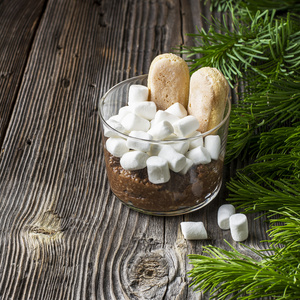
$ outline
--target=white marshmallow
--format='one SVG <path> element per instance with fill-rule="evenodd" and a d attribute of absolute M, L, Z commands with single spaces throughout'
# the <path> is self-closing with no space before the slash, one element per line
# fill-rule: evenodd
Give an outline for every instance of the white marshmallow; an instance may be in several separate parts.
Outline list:
<path fill-rule="evenodd" d="M 153 137 L 149 134 L 147 132 L 141 131 L 131 131 L 127 140 L 127 147 L 131 149 L 138 150 L 144 152 L 149 152 L 151 148 L 151 143 L 145 140 L 151 140 Z"/>
<path fill-rule="evenodd" d="M 122 119 L 121 123 L 125 128 L 128 131 L 146 131 L 148 130 L 150 126 L 150 122 L 147 120 L 135 114 L 130 112 L 131 113 L 126 114 L 124 118 Z"/>
<path fill-rule="evenodd" d="M 148 151 L 149 156 L 158 156 L 158 154 L 163 146 L 163 145 L 156 143 L 152 143 L 150 149 L 149 153 Z"/>
<path fill-rule="evenodd" d="M 187 158 L 186 159 L 186 163 L 184 167 L 179 173 L 183 175 L 185 175 L 190 169 L 193 165 L 193 161 Z"/>
<path fill-rule="evenodd" d="M 181 137 L 185 137 L 189 135 L 197 129 L 199 128 L 199 122 L 196 117 L 192 116 L 193 115 L 189 115 L 177 121 L 178 122 L 173 123 L 174 131 L 177 136 Z"/>
<path fill-rule="evenodd" d="M 198 240 L 207 239 L 208 237 L 207 232 L 204 226 L 203 222 L 181 222 L 181 230 L 186 240 Z"/>
<path fill-rule="evenodd" d="M 115 115 L 111 116 L 108 120 L 111 120 L 121 122 L 121 119 L 119 115 Z"/>
<path fill-rule="evenodd" d="M 178 118 L 182 118 L 186 116 L 187 116 L 187 111 L 183 105 L 181 103 L 177 102 L 175 103 L 166 109 L 165 111 L 174 115 L 178 117 Z"/>
<path fill-rule="evenodd" d="M 164 145 L 157 156 L 165 158 L 168 162 L 168 165 L 171 170 L 175 172 L 177 172 L 181 171 L 184 167 L 186 163 L 186 158 L 184 155 L 177 152 L 169 145 Z"/>
<path fill-rule="evenodd" d="M 180 120 L 178 117 L 172 114 L 162 110 L 158 110 L 155 115 L 154 119 L 152 120 L 151 124 L 154 125 L 162 121 L 167 121 L 171 123 L 172 124 Z"/>
<path fill-rule="evenodd" d="M 131 107 L 127 106 L 124 106 L 120 108 L 118 114 L 120 123 L 122 120 L 127 114 L 132 112 Z"/>
<path fill-rule="evenodd" d="M 127 132 L 123 125 L 119 122 L 111 118 L 107 120 L 107 124 L 111 126 L 113 129 L 112 129 L 107 126 L 103 124 L 104 134 L 104 136 L 109 137 L 119 137 L 119 132 L 124 133 L 126 133 Z M 114 128 L 116 130 L 113 130 Z"/>
<path fill-rule="evenodd" d="M 131 151 L 126 153 L 121 157 L 120 161 L 120 165 L 126 170 L 132 171 L 134 170 L 138 170 L 142 169 L 146 167 L 146 162 L 149 157 L 148 154 L 145 153 L 140 151 Z"/>
<path fill-rule="evenodd" d="M 217 160 L 219 156 L 221 148 L 221 139 L 219 135 L 209 135 L 205 137 L 205 147 L 208 151 L 212 159 Z"/>
<path fill-rule="evenodd" d="M 186 157 L 192 160 L 194 164 L 198 165 L 199 164 L 207 164 L 211 162 L 211 160 L 210 156 L 208 152 L 204 147 L 200 146 L 197 147 L 191 150 L 186 153 Z"/>
<path fill-rule="evenodd" d="M 190 135 L 187 137 L 193 137 L 193 139 L 190 139 L 189 142 L 189 148 L 190 150 L 195 148 L 199 146 L 203 146 L 204 145 L 203 140 L 203 138 L 200 132 L 196 131 L 194 132 Z"/>
<path fill-rule="evenodd" d="M 129 149 L 126 144 L 126 140 L 123 140 L 125 139 L 114 137 L 110 137 L 106 142 L 106 147 L 107 151 L 111 153 L 114 156 L 118 157 L 122 157 L 125 153 L 129 151 Z"/>
<path fill-rule="evenodd" d="M 229 217 L 230 219 L 231 215 L 235 214 L 236 211 L 234 206 L 230 204 L 223 204 L 225 205 L 221 205 L 218 210 L 217 219 L 218 224 L 221 229 L 226 230 L 230 228 L 229 221 Z"/>
<path fill-rule="evenodd" d="M 130 105 L 133 103 L 139 102 L 146 101 L 148 100 L 149 90 L 146 86 L 140 85 L 131 85 L 129 89 L 128 102 L 129 106 Z"/>
<path fill-rule="evenodd" d="M 248 237 L 249 232 L 248 231 L 248 221 L 246 215 L 239 213 L 232 215 L 229 220 L 231 235 L 234 241 L 240 242 L 245 241 Z"/>
<path fill-rule="evenodd" d="M 156 111 L 157 110 L 155 102 L 151 101 L 145 101 L 143 102 L 138 102 L 131 104 L 132 109 L 133 113 L 134 113 L 148 120 L 152 120 L 155 117 Z"/>
<path fill-rule="evenodd" d="M 149 129 L 148 133 L 152 136 L 154 140 L 162 140 L 169 136 L 169 135 L 173 133 L 174 130 L 173 127 L 170 122 L 163 120 L 156 124 L 152 127 Z"/>
<path fill-rule="evenodd" d="M 170 173 L 167 160 L 161 157 L 156 156 L 152 156 L 148 158 L 146 162 L 147 166 L 147 170 L 148 176 L 149 181 L 155 184 L 159 184 L 168 182 L 170 178 Z"/>
<path fill-rule="evenodd" d="M 173 142 L 169 144 L 169 145 L 173 147 L 175 151 L 179 153 L 184 154 L 188 151 L 189 147 L 189 142 L 187 141 L 179 141 L 177 142 Z"/>

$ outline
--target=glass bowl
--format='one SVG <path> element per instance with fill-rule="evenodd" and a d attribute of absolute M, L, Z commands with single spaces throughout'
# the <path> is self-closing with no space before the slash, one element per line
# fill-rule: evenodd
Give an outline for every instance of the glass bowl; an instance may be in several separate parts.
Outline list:
<path fill-rule="evenodd" d="M 147 167 L 138 170 L 130 171 L 123 169 L 120 163 L 120 157 L 113 156 L 107 149 L 106 143 L 109 137 L 104 132 L 110 131 L 120 138 L 127 140 L 130 136 L 117 130 L 111 126 L 107 120 L 113 116 L 117 115 L 121 107 L 128 106 L 128 101 L 129 87 L 132 85 L 143 85 L 147 86 L 147 75 L 143 75 L 134 77 L 119 83 L 106 92 L 104 96 L 100 99 L 98 110 L 101 121 L 102 141 L 107 174 L 111 190 L 120 201 L 129 207 L 140 212 L 153 215 L 166 216 L 173 216 L 188 213 L 200 209 L 212 201 L 218 193 L 222 184 L 223 168 L 227 139 L 229 118 L 231 107 L 230 99 L 228 97 L 223 119 L 216 127 L 204 133 L 192 137 L 171 139 L 160 141 L 149 140 L 134 138 L 133 139 L 140 142 L 146 142 L 151 144 L 151 149 L 158 149 L 163 145 L 168 145 L 173 147 L 196 144 L 201 138 L 204 143 L 207 136 L 212 135 L 220 137 L 220 148 L 219 155 L 208 163 L 193 164 L 186 173 L 170 171 L 170 177 L 168 181 L 163 183 L 153 183 L 149 181 Z M 149 155 L 155 155 L 155 150 Z"/>

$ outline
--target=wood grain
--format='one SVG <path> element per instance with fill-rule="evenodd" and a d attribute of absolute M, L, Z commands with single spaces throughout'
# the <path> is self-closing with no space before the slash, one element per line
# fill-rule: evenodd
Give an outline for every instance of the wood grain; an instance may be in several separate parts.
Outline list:
<path fill-rule="evenodd" d="M 198 0 L 159 0 L 155 1 L 123 0 L 84 1 L 76 0 L 50 0 L 46 2 L 24 1 L 0 2 L 0 24 L 6 29 L 0 33 L 9 42 L 1 44 L 0 74 L 14 70 L 14 76 L 0 77 L 1 128 L 0 185 L 0 299 L 208 299 L 207 295 L 193 292 L 188 286 L 189 280 L 186 273 L 191 267 L 188 262 L 187 253 L 202 253 L 202 246 L 210 244 L 226 247 L 222 239 L 232 242 L 228 231 L 221 231 L 216 224 L 216 213 L 219 205 L 225 201 L 226 192 L 225 185 L 216 200 L 198 212 L 176 217 L 152 217 L 130 210 L 119 202 L 110 191 L 106 175 L 101 145 L 100 122 L 97 112 L 97 100 L 112 86 L 123 79 L 146 73 L 152 60 L 157 54 L 170 51 L 177 45 L 192 42 L 186 33 L 195 31 L 195 27 L 206 26 L 200 14 L 210 15 L 208 7 Z M 204 221 L 210 237 L 207 241 L 185 241 L 180 230 L 180 223 L 184 220 Z M 259 241 L 266 238 L 263 219 L 250 218 L 250 237 L 246 244 L 259 248 Z M 234 165 L 226 167 L 224 175 L 227 180 L 234 172 Z M 9 27 L 21 32 L 17 38 L 9 34 Z M 12 53 L 9 48 L 19 50 Z"/>
<path fill-rule="evenodd" d="M 44 6 L 45 0 L 35 1 L 29 0 L 31 1 L 2 1 L 0 4 L 0 26 L 1 30 L 0 49 L 0 87 L 1 91 L 0 96 L 0 144 L 2 144 L 4 137 L 21 82 L 25 66 L 35 33 L 42 15 Z"/>

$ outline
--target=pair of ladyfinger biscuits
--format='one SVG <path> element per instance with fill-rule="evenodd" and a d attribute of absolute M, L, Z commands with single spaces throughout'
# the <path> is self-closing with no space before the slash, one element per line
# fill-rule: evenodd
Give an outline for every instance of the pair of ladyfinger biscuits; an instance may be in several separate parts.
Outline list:
<path fill-rule="evenodd" d="M 200 125 L 198 130 L 203 133 L 213 128 L 220 123 L 223 118 L 226 103 L 229 91 L 229 86 L 227 81 L 221 72 L 217 68 L 204 67 L 199 69 L 190 76 L 188 67 L 185 61 L 180 57 L 170 53 L 165 53 L 157 56 L 151 63 L 148 78 L 148 86 L 150 93 L 149 100 L 155 102 L 158 109 L 164 110 L 173 104 L 177 102 L 181 103 L 187 110 L 189 114 L 195 116 L 198 120 Z"/>

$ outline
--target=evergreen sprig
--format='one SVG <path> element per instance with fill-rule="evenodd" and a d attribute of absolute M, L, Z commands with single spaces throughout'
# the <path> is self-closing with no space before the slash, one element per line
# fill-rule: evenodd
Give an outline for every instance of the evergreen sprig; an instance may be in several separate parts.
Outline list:
<path fill-rule="evenodd" d="M 211 1 L 211 3 L 210 7 L 211 11 L 215 10 L 222 11 L 226 11 L 233 7 L 246 7 L 252 11 L 263 10 L 274 10 L 274 9 L 280 12 L 289 11 L 299 11 L 300 9 L 300 5 L 299 1 L 295 0 L 259 0 L 261 1 L 253 0 L 213 0 L 215 1 Z M 207 4 L 207 1 L 205 1 L 205 4 Z"/>
<path fill-rule="evenodd" d="M 194 46 L 183 46 L 181 53 L 186 55 L 186 61 L 189 63 L 192 73 L 200 67 L 209 66 L 213 66 L 219 69 L 233 86 L 236 81 L 242 79 L 248 81 L 253 81 L 255 85 L 257 81 L 257 75 L 269 79 L 269 83 L 280 76 L 288 76 L 297 71 L 300 64 L 300 46 L 299 19 L 295 20 L 291 18 L 289 14 L 285 17 L 276 17 L 274 9 L 270 15 L 267 10 L 262 12 L 258 11 L 253 15 L 248 9 L 242 10 L 237 14 L 232 8 L 229 13 L 232 20 L 232 28 L 227 27 L 225 18 L 221 21 L 214 19 L 207 33 L 203 28 L 195 34 L 188 34 L 194 38 Z"/>
<path fill-rule="evenodd" d="M 203 255 L 194 254 L 189 256 L 193 267 L 189 274 L 192 278 L 192 286 L 197 290 L 210 293 L 210 299 L 260 299 L 268 296 L 274 299 L 300 299 L 300 201 L 300 45 L 300 24 L 298 15 L 282 15 L 282 11 L 296 11 L 300 4 L 291 0 L 282 1 L 274 0 L 239 0 L 233 1 L 211 0 L 212 7 L 229 10 L 232 26 L 227 28 L 225 20 L 218 21 L 214 19 L 208 32 L 202 29 L 192 36 L 195 42 L 194 47 L 184 47 L 182 53 L 186 55 L 192 73 L 200 67 L 209 66 L 219 68 L 233 86 L 238 90 L 239 101 L 232 109 L 229 129 L 227 149 L 227 162 L 237 158 L 243 159 L 250 156 L 253 162 L 238 172 L 235 178 L 231 179 L 227 186 L 230 192 L 229 201 L 245 212 L 265 212 L 270 225 L 268 242 L 270 246 L 266 251 L 268 255 L 261 251 L 249 248 L 259 259 L 254 259 L 240 253 L 231 246 L 230 251 L 211 246 L 204 247 Z M 240 82 L 245 87 L 239 90 Z"/>
<path fill-rule="evenodd" d="M 281 259 L 272 259 L 261 252 L 253 250 L 254 253 L 260 257 L 260 261 L 240 253 L 230 245 L 231 251 L 226 250 L 211 246 L 206 246 L 202 255 L 189 255 L 190 263 L 195 267 L 188 273 L 193 279 L 191 286 L 198 290 L 205 292 L 210 292 L 210 299 L 216 299 L 220 300 L 231 299 L 238 299 L 243 300 L 258 299 L 262 297 L 276 297 L 276 299 L 299 299 L 300 295 L 299 283 L 300 279 L 300 275 L 295 269 L 292 277 L 289 270 L 285 264 L 279 263 Z M 276 256 L 280 258 L 280 251 L 277 251 Z M 300 263 L 299 257 L 297 262 Z"/>
<path fill-rule="evenodd" d="M 250 153 L 256 155 L 261 152 L 260 145 L 258 141 L 260 137 L 257 133 L 258 131 L 267 132 L 275 128 L 281 128 L 287 121 L 291 124 L 297 123 L 300 117 L 300 91 L 299 87 L 300 81 L 300 72 L 289 76 L 289 81 L 285 76 L 270 83 L 266 80 L 263 80 L 255 86 L 247 87 L 251 92 L 245 94 L 242 102 L 232 110 L 229 128 L 227 154 L 227 162 L 241 155 L 244 157 Z M 278 136 L 275 131 L 271 137 L 276 140 Z"/>

